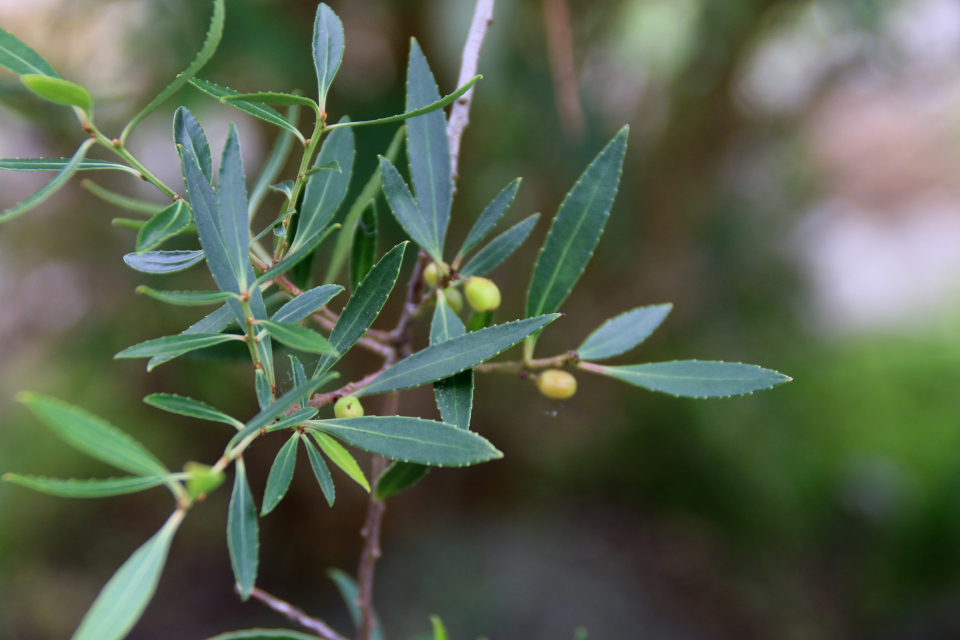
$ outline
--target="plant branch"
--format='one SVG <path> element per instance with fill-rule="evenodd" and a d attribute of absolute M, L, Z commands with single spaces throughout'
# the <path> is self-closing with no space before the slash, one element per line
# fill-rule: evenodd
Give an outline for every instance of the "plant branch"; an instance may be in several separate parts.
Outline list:
<path fill-rule="evenodd" d="M 361 533 L 364 543 L 358 570 L 358 592 L 356 604 L 360 611 L 361 618 L 356 640 L 368 640 L 377 623 L 373 605 L 373 584 L 376 564 L 381 555 L 380 537 L 384 513 L 386 508 L 385 502 L 376 499 L 374 490 L 370 492 L 366 519 Z M 388 460 L 378 455 L 374 455 L 371 462 L 372 466 L 371 480 L 374 488 L 380 476 L 388 467 Z M 384 415 L 394 415 L 398 413 L 399 405 L 399 393 L 394 392 L 389 394 L 384 404 Z"/>
<path fill-rule="evenodd" d="M 348 640 L 344 636 L 340 635 L 322 620 L 307 615 L 303 610 L 254 586 L 250 593 L 251 597 L 260 601 L 275 611 L 285 616 L 294 623 L 312 631 L 325 640 Z M 239 584 L 235 590 L 240 593 Z"/>
<path fill-rule="evenodd" d="M 463 52 L 461 68 L 457 86 L 461 86 L 476 75 L 480 52 L 488 26 L 492 23 L 495 0 L 478 0 Z M 447 131 L 449 139 L 453 181 L 457 182 L 459 154 L 463 132 L 469 123 L 469 112 L 474 89 L 472 88 L 456 101 L 452 107 L 447 127 Z"/>
<path fill-rule="evenodd" d="M 535 359 L 525 362 L 521 361 L 499 362 L 490 362 L 479 364 L 474 367 L 474 371 L 480 373 L 514 373 L 518 374 L 533 369 L 555 368 L 579 363 L 579 358 L 575 352 L 570 352 L 549 358 Z"/>

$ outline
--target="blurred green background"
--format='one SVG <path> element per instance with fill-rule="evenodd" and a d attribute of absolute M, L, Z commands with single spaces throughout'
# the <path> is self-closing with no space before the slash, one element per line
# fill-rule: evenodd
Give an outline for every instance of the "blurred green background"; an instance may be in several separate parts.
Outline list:
<path fill-rule="evenodd" d="M 407 638 L 428 628 L 427 615 L 440 614 L 456 639 L 564 640 L 583 624 L 593 639 L 943 639 L 960 637 L 960 339 L 957 329 L 960 262 L 960 0 L 498 0 L 465 142 L 450 241 L 460 241 L 488 201 L 515 176 L 525 177 L 507 224 L 541 210 L 549 219 L 584 166 L 624 122 L 632 126 L 621 190 L 603 240 L 583 279 L 538 347 L 543 356 L 573 347 L 602 320 L 635 306 L 670 301 L 676 306 L 664 326 L 623 363 L 691 358 L 752 362 L 790 374 L 795 382 L 756 396 L 718 401 L 677 400 L 578 373 L 581 392 L 563 405 L 545 401 L 529 382 L 491 375 L 478 380 L 474 426 L 506 453 L 506 459 L 467 470 L 438 470 L 389 505 L 376 596 L 390 639 Z M 110 225 L 118 213 L 73 184 L 37 210 L 0 230 L 0 470 L 83 477 L 111 471 L 69 449 L 13 400 L 19 389 L 48 393 L 82 405 L 130 431 L 171 466 L 218 457 L 230 429 L 165 415 L 139 402 L 154 391 L 185 393 L 246 417 L 256 412 L 248 366 L 177 359 L 147 375 L 140 361 L 112 361 L 112 354 L 133 343 L 182 330 L 202 312 L 166 307 L 133 294 L 140 282 L 172 289 L 209 287 L 203 268 L 163 279 L 132 272 L 120 260 L 133 246 L 133 232 Z M 33 640 L 67 638 L 103 583 L 169 513 L 163 491 L 95 501 L 66 501 L 0 485 L 0 637 Z M 101 128 L 110 135 L 192 59 L 206 28 L 210 3 L 178 0 L 0 0 L 0 25 L 39 49 L 64 76 L 93 89 Z M 346 26 L 346 56 L 329 101 L 332 118 L 365 119 L 401 111 L 408 37 L 419 38 L 444 93 L 453 91 L 473 4 L 468 0 L 330 0 Z M 261 586 L 350 632 L 348 618 L 325 569 L 355 569 L 366 497 L 341 474 L 338 504 L 331 511 L 303 465 L 287 500 L 262 523 Z M 279 615 L 235 597 L 224 539 L 226 489 L 193 512 L 179 534 L 156 598 L 130 639 L 198 639 L 237 628 L 286 625 Z M 225 41 L 201 76 L 240 90 L 311 90 L 314 84 L 309 46 L 313 1 L 229 0 Z M 277 132 L 187 88 L 142 124 L 129 141 L 134 153 L 167 182 L 181 188 L 169 123 L 176 104 L 186 104 L 200 117 L 218 155 L 230 119 L 238 124 L 250 176 Z M 34 102 L 8 74 L 0 77 L 0 157 L 69 156 L 82 136 L 68 111 Z M 500 320 L 518 317 L 533 260 L 548 226 L 542 221 L 524 248 L 492 274 L 505 294 Z M 395 131 L 389 127 L 360 129 L 353 190 L 359 190 Z M 6 207 L 34 191 L 48 176 L 0 174 L 0 205 Z M 262 489 L 279 435 L 246 457 L 257 494 Z M 94 180 L 128 194 L 157 199 L 147 186 L 99 173 Z M 421 391 L 405 395 L 403 413 L 434 417 L 431 396 Z M 385 218 L 381 252 L 403 239 L 394 221 Z M 361 357 L 342 373 L 357 377 L 375 363 Z M 396 317 L 395 299 L 380 324 Z"/>

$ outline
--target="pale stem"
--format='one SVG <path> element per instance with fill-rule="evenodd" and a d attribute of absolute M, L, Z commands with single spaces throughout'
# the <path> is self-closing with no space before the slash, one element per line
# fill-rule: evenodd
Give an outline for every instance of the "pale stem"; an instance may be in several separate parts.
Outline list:
<path fill-rule="evenodd" d="M 477 74 L 480 51 L 485 37 L 488 26 L 492 23 L 495 0 L 478 0 L 462 55 L 462 62 L 457 86 L 462 86 Z M 453 181 L 458 178 L 458 170 L 459 154 L 463 132 L 469 123 L 469 112 L 474 89 L 472 88 L 455 102 L 451 109 L 447 130 L 449 139 Z"/>
<path fill-rule="evenodd" d="M 275 611 L 285 616 L 294 623 L 312 631 L 325 640 L 347 640 L 344 636 L 340 635 L 322 620 L 308 615 L 301 609 L 254 586 L 250 592 L 251 597 L 263 603 Z M 242 592 L 238 584 L 235 589 L 238 593 Z"/>

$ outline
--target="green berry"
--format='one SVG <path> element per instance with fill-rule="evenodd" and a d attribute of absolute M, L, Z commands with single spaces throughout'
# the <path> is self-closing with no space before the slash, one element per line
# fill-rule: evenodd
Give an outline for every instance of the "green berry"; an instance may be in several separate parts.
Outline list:
<path fill-rule="evenodd" d="M 189 474 L 186 485 L 188 494 L 191 499 L 196 499 L 201 496 L 204 496 L 210 493 L 220 486 L 224 480 L 224 475 L 222 471 L 213 471 L 213 468 L 207 465 L 195 462 L 187 462 L 184 466 L 184 471 Z"/>
<path fill-rule="evenodd" d="M 352 396 L 345 396 L 336 401 L 334 408 L 335 418 L 343 418 L 360 417 L 364 415 L 364 410 L 358 399 Z"/>
<path fill-rule="evenodd" d="M 535 378 L 535 382 L 542 394 L 549 398 L 560 400 L 570 398 L 576 393 L 577 387 L 577 382 L 575 377 L 571 374 L 565 371 L 558 369 L 548 369 Z"/>
<path fill-rule="evenodd" d="M 463 307 L 463 296 L 457 289 L 447 288 L 442 291 L 446 301 L 454 311 L 456 313 L 460 313 Z"/>
<path fill-rule="evenodd" d="M 475 311 L 482 312 L 495 310 L 500 306 L 501 300 L 501 294 L 496 284 L 492 281 L 486 278 L 480 277 L 471 277 L 465 287 L 465 292 L 468 302 Z"/>
<path fill-rule="evenodd" d="M 426 266 L 423 272 L 423 278 L 428 287 L 432 287 L 436 285 L 441 273 L 439 266 L 436 262 L 432 262 Z"/>

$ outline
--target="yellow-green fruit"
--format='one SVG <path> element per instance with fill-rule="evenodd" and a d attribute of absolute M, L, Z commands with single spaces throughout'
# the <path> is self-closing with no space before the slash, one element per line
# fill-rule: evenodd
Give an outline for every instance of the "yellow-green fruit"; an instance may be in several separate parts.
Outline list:
<path fill-rule="evenodd" d="M 358 399 L 352 396 L 345 396 L 336 401 L 334 408 L 335 418 L 343 418 L 360 417 L 364 415 L 364 410 Z"/>
<path fill-rule="evenodd" d="M 536 384 L 543 395 L 550 398 L 560 400 L 570 398 L 576 393 L 577 387 L 577 382 L 575 377 L 571 374 L 565 371 L 558 369 L 549 369 L 540 374 L 536 379 Z"/>
<path fill-rule="evenodd" d="M 423 277 L 429 288 L 435 286 L 440 276 L 440 269 L 436 262 L 432 262 L 426 266 L 423 272 Z"/>
<path fill-rule="evenodd" d="M 460 313 L 463 307 L 463 298 L 461 293 L 456 289 L 448 288 L 443 290 L 443 294 L 447 302 L 454 311 L 456 313 Z"/>
<path fill-rule="evenodd" d="M 478 312 L 491 311 L 496 309 L 500 306 L 501 300 L 501 295 L 499 289 L 495 283 L 487 278 L 479 277 L 471 277 L 465 288 L 465 292 L 467 300 L 473 309 Z"/>
<path fill-rule="evenodd" d="M 188 494 L 191 499 L 195 499 L 199 496 L 206 495 L 210 493 L 220 486 L 224 479 L 224 475 L 222 471 L 214 471 L 213 468 L 207 465 L 195 462 L 187 462 L 184 466 L 184 471 L 189 474 L 186 486 Z"/>

